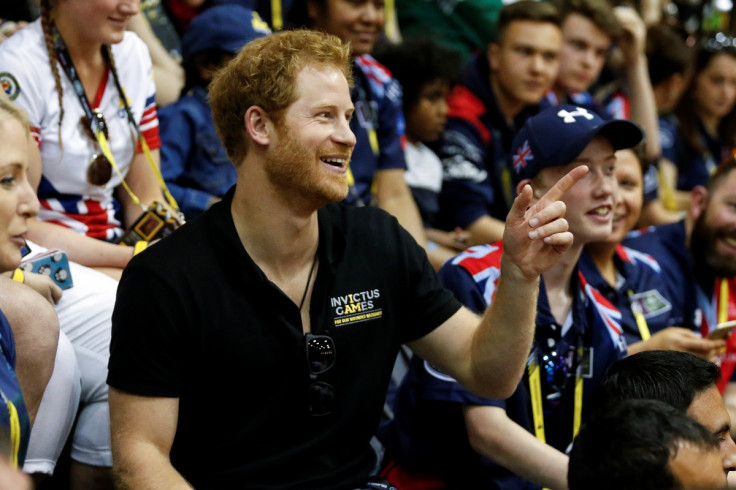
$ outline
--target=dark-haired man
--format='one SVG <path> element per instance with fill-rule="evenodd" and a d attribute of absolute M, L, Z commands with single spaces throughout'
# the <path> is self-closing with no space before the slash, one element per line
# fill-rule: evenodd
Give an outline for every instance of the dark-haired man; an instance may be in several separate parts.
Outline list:
<path fill-rule="evenodd" d="M 676 351 L 644 351 L 618 361 L 611 366 L 595 392 L 592 404 L 592 410 L 606 410 L 606 405 L 622 400 L 631 399 L 655 399 L 666 403 L 687 414 L 703 425 L 718 439 L 723 469 L 726 473 L 736 469 L 736 445 L 730 435 L 731 420 L 716 384 L 721 376 L 719 367 L 713 363 L 688 353 Z"/>
<path fill-rule="evenodd" d="M 671 320 L 673 325 L 697 329 L 705 336 L 716 330 L 718 325 L 736 318 L 736 160 L 730 156 L 711 177 L 707 187 L 698 186 L 693 189 L 689 211 L 685 219 L 676 223 L 654 227 L 635 233 L 624 241 L 625 245 L 648 253 L 656 258 L 662 266 L 668 297 L 673 307 Z M 731 377 L 736 363 L 730 354 L 724 360 L 722 366 L 723 374 L 721 389 Z M 729 354 L 736 352 L 736 338 L 732 337 L 727 346 Z"/>
<path fill-rule="evenodd" d="M 504 6 L 501 11 L 495 40 L 485 53 L 476 57 L 468 68 L 464 81 L 452 91 L 448 100 L 449 106 L 448 121 L 442 141 L 436 146 L 444 168 L 444 181 L 440 195 L 438 224 L 441 229 L 452 230 L 458 227 L 468 230 L 472 245 L 499 241 L 503 232 L 504 220 L 514 196 L 509 159 L 512 141 L 516 132 L 527 118 L 538 111 L 538 105 L 544 94 L 552 85 L 557 74 L 561 37 L 557 11 L 551 3 L 524 0 Z"/>
<path fill-rule="evenodd" d="M 562 0 L 556 4 L 560 12 L 562 36 L 562 48 L 560 52 L 560 68 L 552 89 L 546 96 L 547 100 L 553 104 L 560 103 L 572 103 L 594 110 L 606 119 L 611 118 L 603 107 L 594 101 L 588 90 L 598 78 L 609 55 L 613 41 L 622 35 L 622 26 L 614 14 L 614 10 L 606 0 Z"/>
<path fill-rule="evenodd" d="M 708 430 L 686 414 L 667 404 L 656 400 L 632 400 L 621 401 L 594 415 L 583 427 L 574 442 L 570 456 L 568 480 L 570 490 L 621 490 L 722 489 L 726 488 L 726 478 L 721 470 L 718 442 Z"/>

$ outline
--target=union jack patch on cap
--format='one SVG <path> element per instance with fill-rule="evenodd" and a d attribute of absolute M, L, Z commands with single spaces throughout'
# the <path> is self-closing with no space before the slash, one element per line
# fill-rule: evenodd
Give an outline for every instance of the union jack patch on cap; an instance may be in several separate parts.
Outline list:
<path fill-rule="evenodd" d="M 518 149 L 515 157 L 513 163 L 514 170 L 518 173 L 526 166 L 529 160 L 533 160 L 534 156 L 529 145 L 529 141 L 527 139 L 522 146 Z"/>

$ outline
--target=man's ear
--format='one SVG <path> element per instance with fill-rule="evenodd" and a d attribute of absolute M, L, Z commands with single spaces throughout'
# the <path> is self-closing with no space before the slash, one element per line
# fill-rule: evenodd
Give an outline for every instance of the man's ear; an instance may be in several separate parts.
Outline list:
<path fill-rule="evenodd" d="M 500 56 L 501 46 L 495 43 L 491 43 L 488 47 L 487 53 L 486 53 L 489 64 L 492 72 L 498 71 L 500 62 L 499 60 Z"/>
<path fill-rule="evenodd" d="M 267 145 L 270 143 L 271 129 L 273 126 L 271 119 L 264 109 L 258 106 L 250 106 L 246 112 L 244 118 L 244 123 L 246 131 L 254 142 L 259 145 Z"/>
<path fill-rule="evenodd" d="M 694 186 L 691 192 L 690 201 L 690 208 L 688 212 L 689 217 L 694 223 L 705 210 L 708 204 L 709 196 L 707 189 L 703 186 Z"/>
<path fill-rule="evenodd" d="M 516 189 L 516 195 L 518 196 L 521 192 L 524 187 L 528 184 L 532 187 L 533 194 L 532 195 L 532 202 L 533 202 L 540 198 L 537 195 L 537 189 L 534 184 L 532 179 L 527 178 L 522 180 L 517 184 Z"/>

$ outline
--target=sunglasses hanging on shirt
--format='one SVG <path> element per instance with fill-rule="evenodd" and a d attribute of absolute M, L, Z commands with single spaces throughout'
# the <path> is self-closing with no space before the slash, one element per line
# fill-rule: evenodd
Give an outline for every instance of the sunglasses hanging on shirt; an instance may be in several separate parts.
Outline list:
<path fill-rule="evenodd" d="M 314 335 L 308 332 L 305 336 L 306 348 L 306 356 L 309 369 L 309 373 L 310 381 L 308 399 L 308 409 L 311 416 L 321 416 L 330 414 L 334 408 L 335 396 L 335 390 L 332 385 L 324 381 L 318 380 L 319 376 L 332 368 L 335 362 L 336 351 L 333 339 L 327 335 Z"/>
<path fill-rule="evenodd" d="M 106 122 L 103 115 L 98 111 L 93 111 L 94 117 L 97 121 L 95 123 L 91 122 L 87 115 L 83 115 L 80 120 L 80 125 L 83 131 L 94 143 L 97 150 L 91 159 L 87 171 L 87 181 L 91 184 L 97 186 L 104 186 L 111 180 L 113 170 L 112 165 L 105 155 L 99 151 L 99 146 L 93 129 L 96 125 L 98 131 L 101 130 L 108 141 L 109 139 L 109 133 Z"/>

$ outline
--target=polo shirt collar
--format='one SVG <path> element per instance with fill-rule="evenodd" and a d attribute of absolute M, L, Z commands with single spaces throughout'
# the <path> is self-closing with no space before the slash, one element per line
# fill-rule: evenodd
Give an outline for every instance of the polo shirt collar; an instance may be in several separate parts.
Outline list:
<path fill-rule="evenodd" d="M 221 201 L 213 206 L 204 216 L 209 216 L 208 222 L 212 238 L 215 243 L 216 248 L 231 256 L 234 263 L 237 262 L 249 272 L 238 279 L 247 282 L 258 282 L 269 281 L 262 270 L 257 266 L 243 246 L 236 230 L 231 211 L 231 206 L 236 186 L 233 186 L 225 195 Z M 320 259 L 320 272 L 325 267 L 334 272 L 336 266 L 344 254 L 346 242 L 346 233 L 341 219 L 340 204 L 332 203 L 318 210 L 319 241 L 318 252 Z M 234 272 L 240 267 L 233 267 Z M 234 250 L 238 253 L 233 256 Z"/>

